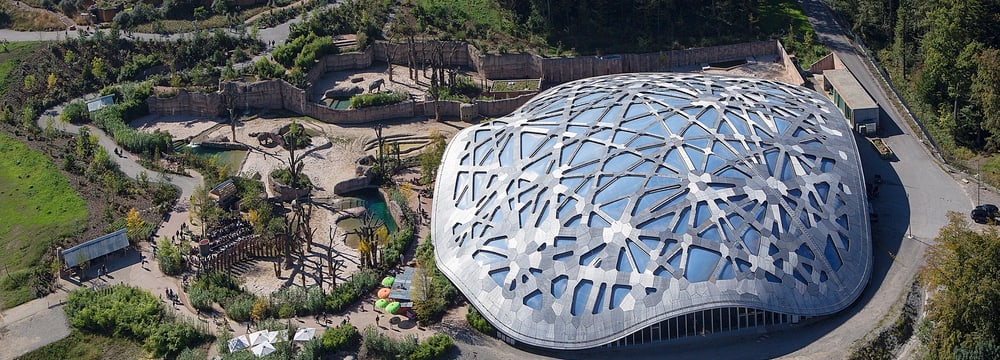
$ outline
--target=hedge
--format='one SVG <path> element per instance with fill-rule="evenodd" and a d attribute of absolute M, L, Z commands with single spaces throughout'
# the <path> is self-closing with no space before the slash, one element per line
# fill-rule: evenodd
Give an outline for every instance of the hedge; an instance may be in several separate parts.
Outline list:
<path fill-rule="evenodd" d="M 350 98 L 350 106 L 355 109 L 367 107 L 388 105 L 402 102 L 409 99 L 409 94 L 402 92 L 389 91 L 385 92 L 355 95 Z"/>
<path fill-rule="evenodd" d="M 361 296 L 375 288 L 378 283 L 377 275 L 369 270 L 360 270 L 352 275 L 351 279 L 348 280 L 334 289 L 327 295 L 326 302 L 327 311 L 336 313 L 340 312 L 357 301 Z"/>
<path fill-rule="evenodd" d="M 322 348 L 324 351 L 331 352 L 350 349 L 352 347 L 357 345 L 360 339 L 360 335 L 353 323 L 347 322 L 336 327 L 328 329 L 324 334 L 322 338 Z"/>

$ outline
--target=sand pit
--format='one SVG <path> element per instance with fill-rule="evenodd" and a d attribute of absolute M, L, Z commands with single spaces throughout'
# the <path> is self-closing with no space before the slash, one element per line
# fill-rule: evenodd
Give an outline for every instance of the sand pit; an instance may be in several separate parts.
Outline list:
<path fill-rule="evenodd" d="M 187 115 L 172 115 L 168 116 L 156 115 L 148 115 L 133 121 L 130 125 L 141 131 L 152 132 L 156 130 L 167 131 L 176 139 L 189 139 L 194 137 L 217 125 L 222 124 L 224 120 L 219 118 L 211 117 L 198 117 Z"/>

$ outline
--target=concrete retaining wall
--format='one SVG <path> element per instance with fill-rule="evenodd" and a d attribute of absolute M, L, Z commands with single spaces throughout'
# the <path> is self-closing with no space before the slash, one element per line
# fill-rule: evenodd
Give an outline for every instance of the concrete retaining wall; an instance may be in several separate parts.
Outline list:
<path fill-rule="evenodd" d="M 785 79 L 791 84 L 801 86 L 805 84 L 805 80 L 802 76 L 801 72 L 794 60 L 794 57 L 789 55 L 779 41 L 775 41 L 779 50 L 779 54 L 782 60 L 784 69 L 786 74 Z"/>
<path fill-rule="evenodd" d="M 217 116 L 221 113 L 223 108 L 221 95 L 217 93 L 190 93 L 181 88 L 175 96 L 163 98 L 152 96 L 147 99 L 150 113 L 165 115 L 192 114 L 200 116 Z"/>

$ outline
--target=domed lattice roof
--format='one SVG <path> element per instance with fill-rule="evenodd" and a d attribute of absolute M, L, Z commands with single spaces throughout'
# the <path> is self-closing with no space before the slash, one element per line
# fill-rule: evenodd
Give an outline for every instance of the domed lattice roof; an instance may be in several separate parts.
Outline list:
<path fill-rule="evenodd" d="M 854 138 L 843 116 L 828 99 L 812 91 L 771 81 L 694 74 L 615 74 L 567 83 L 544 92 L 507 117 L 462 130 L 447 147 L 435 189 L 432 230 L 437 264 L 493 325 L 516 340 L 545 348 L 580 349 L 606 344 L 664 319 L 712 308 L 740 306 L 803 316 L 827 315 L 845 308 L 861 294 L 871 270 L 871 242 L 861 166 Z"/>

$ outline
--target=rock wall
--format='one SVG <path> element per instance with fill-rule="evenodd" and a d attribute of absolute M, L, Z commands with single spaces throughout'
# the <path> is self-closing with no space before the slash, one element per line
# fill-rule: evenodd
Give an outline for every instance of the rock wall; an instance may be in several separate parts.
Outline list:
<path fill-rule="evenodd" d="M 333 193 L 340 195 L 344 195 L 348 193 L 366 188 L 370 185 L 370 178 L 367 176 L 362 176 L 353 178 L 342 181 L 334 185 Z"/>

